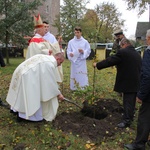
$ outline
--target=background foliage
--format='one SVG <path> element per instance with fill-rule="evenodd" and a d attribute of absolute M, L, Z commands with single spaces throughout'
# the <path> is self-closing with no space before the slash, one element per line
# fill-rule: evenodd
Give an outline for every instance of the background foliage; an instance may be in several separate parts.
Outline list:
<path fill-rule="evenodd" d="M 86 7 L 86 3 L 87 5 L 88 1 L 71 0 L 71 1 L 64 0 L 60 10 L 60 14 L 55 21 L 55 22 L 54 26 L 58 28 L 59 34 L 62 34 L 63 36 L 64 41 L 68 42 L 74 35 L 73 31 L 74 31 L 75 26 L 81 26 L 83 30 L 84 36 L 86 38 L 91 42 L 109 42 L 113 40 L 113 38 L 112 34 L 115 29 L 123 26 L 125 21 L 121 19 L 121 12 L 120 14 L 114 4 L 108 2 L 104 2 L 97 5 L 96 5 L 94 9 L 87 9 Z"/>
<path fill-rule="evenodd" d="M 6 57 L 7 57 L 6 61 L 8 65 L 9 63 L 8 46 L 14 45 L 18 47 L 24 47 L 25 41 L 23 37 L 26 35 L 32 35 L 33 31 L 33 12 L 43 3 L 40 3 L 44 0 L 38 0 L 31 2 L 19 2 L 19 0 L 0 0 L 0 17 L 1 15 L 0 24 L 0 43 L 4 44 L 6 48 Z"/>

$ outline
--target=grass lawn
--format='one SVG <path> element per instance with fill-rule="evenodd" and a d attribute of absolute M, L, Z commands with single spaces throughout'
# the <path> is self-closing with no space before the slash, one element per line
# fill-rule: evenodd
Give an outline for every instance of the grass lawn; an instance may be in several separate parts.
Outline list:
<path fill-rule="evenodd" d="M 16 121 L 16 116 L 10 114 L 9 110 L 3 107 L 0 107 L 0 149 L 3 150 L 24 150 L 22 149 L 29 150 L 87 150 L 85 149 L 92 150 L 123 150 L 123 143 L 130 143 L 135 138 L 137 119 L 137 110 L 135 115 L 135 119 L 131 127 L 131 128 L 122 129 L 122 132 L 118 132 L 115 136 L 106 139 L 104 138 L 102 142 L 98 143 L 98 142 L 93 143 L 92 141 L 88 141 L 82 138 L 78 135 L 74 135 L 71 133 L 65 133 L 60 130 L 58 130 L 53 127 L 51 122 L 30 123 L 26 122 L 22 122 L 20 123 Z M 71 93 L 69 88 L 70 72 L 70 62 L 67 60 L 63 63 L 64 81 L 60 86 L 62 93 L 65 97 L 74 101 L 81 105 L 84 100 L 88 100 L 92 103 L 95 97 L 102 98 L 106 98 L 117 99 L 122 104 L 121 97 L 117 93 L 113 91 L 113 87 L 115 79 L 116 70 L 114 66 L 106 69 L 100 70 L 102 71 L 95 70 L 95 78 L 94 75 L 94 70 L 92 66 L 92 60 L 87 60 L 88 69 L 89 75 L 88 73 L 90 87 L 89 85 L 88 89 L 84 92 L 80 90 L 74 93 Z M 25 60 L 22 58 L 14 58 L 9 60 L 11 65 L 4 68 L 0 68 L 0 96 L 3 100 L 5 102 L 6 97 L 8 90 L 11 78 L 14 70 L 20 63 Z M 59 108 L 57 116 L 58 115 L 63 112 L 68 111 L 78 110 L 79 109 L 75 106 L 68 104 L 66 106 L 66 102 L 61 102 Z M 139 108 L 139 105 L 136 106 Z"/>

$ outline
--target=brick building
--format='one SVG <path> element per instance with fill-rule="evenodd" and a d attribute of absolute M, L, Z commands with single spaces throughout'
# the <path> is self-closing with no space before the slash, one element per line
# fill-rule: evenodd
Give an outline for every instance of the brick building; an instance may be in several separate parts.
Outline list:
<path fill-rule="evenodd" d="M 50 32 L 55 35 L 57 35 L 57 29 L 51 25 L 55 24 L 54 23 L 54 19 L 55 20 L 57 15 L 59 15 L 60 9 L 60 0 L 46 0 L 44 1 L 42 6 L 39 6 L 38 10 L 37 10 L 35 15 L 40 14 L 43 21 L 45 21 L 49 22 L 50 26 Z M 25 0 L 26 2 L 30 2 L 34 0 Z"/>

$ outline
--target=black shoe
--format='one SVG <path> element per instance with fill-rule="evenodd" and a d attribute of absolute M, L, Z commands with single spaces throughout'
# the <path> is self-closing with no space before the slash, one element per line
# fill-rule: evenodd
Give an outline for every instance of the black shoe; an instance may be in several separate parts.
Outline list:
<path fill-rule="evenodd" d="M 7 107 L 8 107 L 8 104 L 5 104 L 0 98 L 0 106 Z"/>
<path fill-rule="evenodd" d="M 124 147 L 130 150 L 134 150 L 134 145 L 132 144 L 125 144 Z"/>
<path fill-rule="evenodd" d="M 150 140 L 149 141 L 148 139 L 147 144 L 150 148 Z"/>
<path fill-rule="evenodd" d="M 134 143 L 132 144 L 126 144 L 123 146 L 129 150 L 145 150 L 145 146 L 138 146 Z"/>
<path fill-rule="evenodd" d="M 117 127 L 120 128 L 125 128 L 130 127 L 130 124 L 128 123 L 122 122 L 118 124 Z"/>
<path fill-rule="evenodd" d="M 19 114 L 17 114 L 17 122 L 27 122 L 27 120 L 20 117 L 19 118 Z"/>
<path fill-rule="evenodd" d="M 18 115 L 18 112 L 16 112 L 12 110 L 10 110 L 10 113 L 14 115 Z"/>

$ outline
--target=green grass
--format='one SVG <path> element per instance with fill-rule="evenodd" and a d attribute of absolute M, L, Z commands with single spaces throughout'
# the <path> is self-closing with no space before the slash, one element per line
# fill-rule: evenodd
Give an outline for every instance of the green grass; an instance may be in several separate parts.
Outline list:
<path fill-rule="evenodd" d="M 31 123 L 20 123 L 16 122 L 16 118 L 10 114 L 8 109 L 1 107 L 0 110 L 0 150 L 13 150 L 15 146 L 19 144 L 21 148 L 22 145 L 27 150 L 84 150 L 89 148 L 89 150 L 115 150 L 113 149 L 119 150 L 123 149 L 123 144 L 131 142 L 135 137 L 136 128 L 137 120 L 137 113 L 136 118 L 133 124 L 131 129 L 128 128 L 123 130 L 114 136 L 108 139 L 104 139 L 102 143 L 89 143 L 83 139 L 82 139 L 77 135 L 72 135 L 72 133 L 64 133 L 60 130 L 58 130 L 53 127 L 51 122 Z M 121 96 L 120 98 L 117 93 L 113 91 L 113 88 L 115 79 L 116 71 L 115 67 L 101 70 L 102 71 L 95 70 L 95 77 L 94 76 L 94 70 L 92 66 L 92 60 L 87 60 L 89 81 L 90 86 L 84 91 L 79 90 L 71 94 L 69 87 L 70 75 L 70 63 L 67 59 L 63 64 L 64 80 L 63 84 L 59 85 L 63 95 L 67 98 L 73 100 L 82 105 L 83 100 L 88 100 L 92 103 L 96 98 L 106 98 L 117 99 L 122 104 Z M 14 59 L 10 59 L 10 65 L 4 68 L 0 68 L 0 97 L 5 101 L 7 94 L 12 74 L 15 69 L 20 63 L 25 60 L 16 58 Z M 75 106 L 61 102 L 57 115 L 64 111 L 69 111 L 75 110 L 79 109 Z M 94 78 L 96 83 L 93 83 Z M 93 90 L 95 95 L 93 97 Z M 93 84 L 94 84 L 94 91 L 93 89 Z"/>

